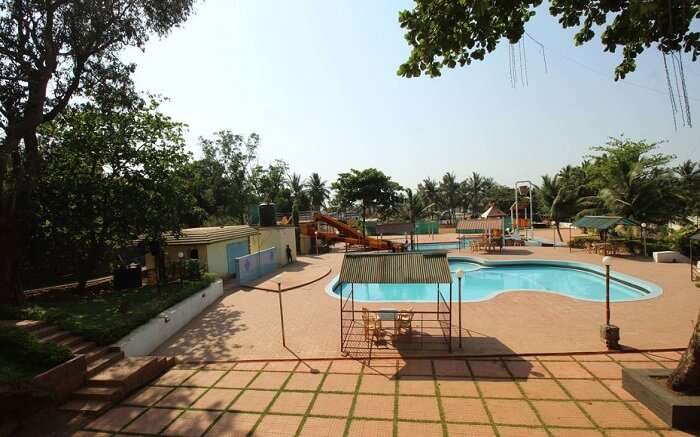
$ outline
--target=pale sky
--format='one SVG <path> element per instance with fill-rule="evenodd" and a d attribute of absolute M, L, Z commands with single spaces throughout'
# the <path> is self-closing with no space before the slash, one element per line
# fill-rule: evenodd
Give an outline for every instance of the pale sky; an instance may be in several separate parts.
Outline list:
<path fill-rule="evenodd" d="M 261 135 L 260 163 L 282 158 L 306 178 L 313 171 L 330 181 L 351 168 L 378 167 L 404 186 L 413 187 L 425 177 L 439 178 L 447 171 L 455 172 L 461 180 L 475 171 L 509 185 L 517 180 L 530 179 L 539 184 L 541 174 L 555 174 L 563 165 L 579 163 L 590 147 L 604 143 L 607 137 L 623 134 L 633 139 L 666 140 L 663 151 L 685 159 L 700 160 L 700 64 L 685 57 L 686 80 L 696 127 L 674 130 L 661 53 L 652 48 L 639 59 L 637 71 L 623 81 L 613 82 L 613 71 L 620 55 L 604 53 L 598 39 L 582 47 L 574 48 L 571 30 L 564 31 L 543 7 L 526 29 L 545 46 L 548 75 L 538 46 L 528 39 L 525 44 L 529 86 L 510 87 L 507 43 L 503 43 L 483 62 L 444 72 L 441 78 L 404 79 L 395 73 L 410 51 L 398 23 L 398 10 L 412 7 L 409 1 L 256 1 L 208 0 L 197 3 L 195 15 L 165 38 L 150 40 L 144 53 L 131 50 L 124 57 L 138 64 L 135 80 L 139 89 L 169 97 L 162 110 L 178 120 L 189 124 L 188 147 L 198 155 L 197 137 L 225 128 L 244 135 L 255 132 Z"/>

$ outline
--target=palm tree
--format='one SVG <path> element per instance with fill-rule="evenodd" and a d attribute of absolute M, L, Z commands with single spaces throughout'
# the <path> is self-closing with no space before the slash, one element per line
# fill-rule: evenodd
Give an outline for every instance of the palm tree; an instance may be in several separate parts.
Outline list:
<path fill-rule="evenodd" d="M 483 202 L 488 192 L 494 185 L 494 181 L 490 178 L 481 176 L 478 172 L 473 172 L 471 177 L 463 182 L 463 190 L 465 205 L 469 209 L 471 217 L 478 215 L 483 207 Z"/>
<path fill-rule="evenodd" d="M 287 184 L 292 194 L 292 203 L 296 202 L 299 208 L 304 208 L 308 206 L 308 199 L 305 192 L 304 187 L 302 180 L 301 175 L 297 173 L 291 173 L 287 180 Z"/>
<path fill-rule="evenodd" d="M 556 175 L 553 178 L 545 174 L 542 178 L 542 183 L 539 190 L 542 202 L 549 213 L 550 219 L 555 221 L 556 230 L 561 241 L 563 241 L 559 225 L 561 220 L 566 217 L 564 209 L 565 203 L 563 200 L 563 185 L 560 176 Z"/>
<path fill-rule="evenodd" d="M 418 193 L 429 203 L 438 204 L 440 195 L 438 184 L 436 181 L 430 178 L 425 178 L 422 182 L 418 184 Z"/>
<path fill-rule="evenodd" d="M 330 192 L 326 185 L 326 181 L 322 180 L 318 173 L 312 173 L 306 182 L 306 187 L 308 195 L 311 201 L 312 208 L 316 211 L 320 211 L 321 207 L 325 205 L 325 200 L 329 198 Z"/>
<path fill-rule="evenodd" d="M 700 216 L 700 165 L 694 161 L 687 160 L 674 169 L 679 180 L 678 187 L 678 196 L 683 204 L 686 217 L 696 216 Z"/>
<path fill-rule="evenodd" d="M 423 197 L 420 193 L 414 196 L 412 189 L 406 189 L 406 197 L 404 201 L 400 206 L 399 212 L 399 216 L 410 223 L 411 231 L 410 241 L 412 251 L 415 247 L 414 239 L 416 222 L 427 215 L 435 204 L 426 204 Z"/>
<path fill-rule="evenodd" d="M 460 201 L 460 186 L 455 175 L 453 173 L 447 172 L 443 176 L 438 188 L 440 195 L 442 204 L 449 210 L 451 222 L 454 224 L 455 210 L 459 205 Z"/>

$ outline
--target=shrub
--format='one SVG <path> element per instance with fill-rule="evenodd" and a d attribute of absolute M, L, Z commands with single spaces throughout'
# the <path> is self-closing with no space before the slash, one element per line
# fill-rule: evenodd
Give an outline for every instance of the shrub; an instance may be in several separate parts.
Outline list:
<path fill-rule="evenodd" d="M 202 275 L 202 269 L 198 259 L 190 259 L 182 261 L 181 271 L 182 279 L 187 280 L 197 280 L 201 279 Z"/>
<path fill-rule="evenodd" d="M 587 242 L 588 243 L 599 242 L 600 240 L 598 236 L 583 235 L 581 236 L 577 236 L 570 240 L 569 245 L 573 248 L 585 248 Z"/>
<path fill-rule="evenodd" d="M 42 343 L 32 334 L 22 329 L 14 327 L 0 329 L 0 382 L 11 383 L 18 383 L 33 376 L 49 369 L 70 359 L 72 355 L 68 349 L 51 342 Z"/>

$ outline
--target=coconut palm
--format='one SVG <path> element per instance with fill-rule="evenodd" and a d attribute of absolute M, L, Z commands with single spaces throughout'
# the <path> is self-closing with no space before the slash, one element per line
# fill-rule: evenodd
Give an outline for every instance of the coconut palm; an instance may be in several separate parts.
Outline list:
<path fill-rule="evenodd" d="M 449 210 L 450 218 L 451 221 L 454 225 L 455 213 L 455 209 L 459 206 L 460 200 L 460 185 L 455 175 L 451 172 L 447 172 L 443 176 L 438 188 L 440 195 L 442 205 Z"/>
<path fill-rule="evenodd" d="M 684 207 L 686 217 L 696 216 L 700 216 L 700 165 L 694 161 L 687 160 L 674 169 L 678 179 L 678 195 Z"/>
<path fill-rule="evenodd" d="M 307 179 L 306 184 L 307 193 L 310 199 L 312 207 L 315 211 L 320 211 L 321 207 L 325 205 L 325 201 L 329 198 L 330 192 L 326 185 L 326 181 L 322 180 L 318 173 L 312 173 L 310 177 Z"/>
<path fill-rule="evenodd" d="M 563 241 L 560 228 L 560 222 L 564 219 L 570 218 L 575 207 L 576 199 L 576 193 L 567 190 L 571 188 L 566 184 L 564 179 L 559 174 L 552 177 L 544 174 L 539 190 L 541 199 L 549 215 L 551 220 L 556 221 L 555 225 L 557 233 L 561 241 Z"/>
<path fill-rule="evenodd" d="M 414 195 L 412 189 L 406 189 L 406 196 L 399 208 L 399 214 L 400 218 L 409 222 L 411 227 L 410 238 L 411 249 L 414 249 L 415 245 L 414 241 L 415 229 L 417 220 L 423 218 L 429 214 L 434 204 L 428 204 L 420 193 Z"/>
<path fill-rule="evenodd" d="M 464 199 L 464 203 L 465 209 L 469 209 L 471 216 L 477 216 L 483 208 L 483 204 L 488 192 L 495 184 L 493 179 L 483 176 L 476 172 L 473 172 L 471 176 L 462 183 L 462 188 Z"/>
<path fill-rule="evenodd" d="M 297 173 L 292 173 L 288 176 L 287 183 L 292 195 L 293 203 L 296 202 L 301 209 L 306 209 L 309 205 L 309 200 L 304 189 L 304 185 L 302 181 L 301 175 Z"/>

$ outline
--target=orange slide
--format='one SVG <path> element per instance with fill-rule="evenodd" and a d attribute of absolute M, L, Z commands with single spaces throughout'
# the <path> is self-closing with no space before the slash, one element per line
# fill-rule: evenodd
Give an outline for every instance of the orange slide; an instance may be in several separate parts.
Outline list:
<path fill-rule="evenodd" d="M 377 250 L 401 250 L 401 245 L 392 241 L 369 237 L 364 237 L 358 230 L 347 224 L 330 216 L 325 215 L 318 213 L 314 213 L 314 220 L 324 222 L 338 230 L 339 234 L 332 232 L 318 232 L 318 238 L 328 241 L 343 242 L 350 244 L 362 245 L 364 241 L 369 248 Z M 315 230 L 309 227 L 305 229 L 305 234 L 312 236 L 314 235 Z"/>

